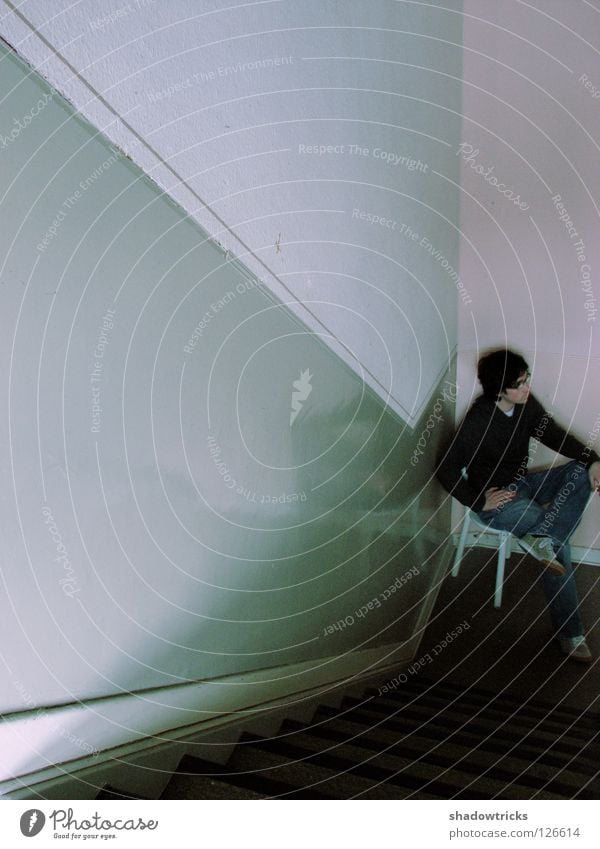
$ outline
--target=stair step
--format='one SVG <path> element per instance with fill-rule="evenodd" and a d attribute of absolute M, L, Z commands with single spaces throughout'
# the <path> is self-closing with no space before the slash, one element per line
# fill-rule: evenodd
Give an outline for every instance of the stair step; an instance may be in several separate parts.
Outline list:
<path fill-rule="evenodd" d="M 411 750 L 452 752 L 456 756 L 466 753 L 476 753 L 489 762 L 492 757 L 496 763 L 501 758 L 508 757 L 522 762 L 524 767 L 533 763 L 543 765 L 556 772 L 566 768 L 578 774 L 581 781 L 597 775 L 598 761 L 594 753 L 582 754 L 582 749 L 575 755 L 567 756 L 554 753 L 548 748 L 539 753 L 523 743 L 519 744 L 487 738 L 479 738 L 475 735 L 458 732 L 442 736 L 426 728 L 406 734 L 388 730 L 381 725 L 367 726 L 360 722 L 355 722 L 351 716 L 346 719 L 334 718 L 317 727 L 325 729 L 323 733 L 366 736 L 381 746 L 401 744 Z M 310 729 L 316 728 L 314 721 Z"/>
<path fill-rule="evenodd" d="M 529 729 L 538 728 L 546 732 L 559 736 L 567 732 L 571 738 L 587 742 L 590 737 L 590 726 L 582 727 L 581 723 L 577 723 L 570 717 L 561 721 L 558 717 L 549 715 L 529 716 L 517 706 L 513 711 L 485 703 L 478 705 L 469 704 L 469 699 L 450 702 L 442 696 L 432 696 L 425 694 L 420 694 L 413 700 L 406 699 L 391 702 L 386 696 L 373 696 L 369 703 L 380 705 L 385 712 L 390 712 L 391 704 L 408 708 L 412 707 L 434 714 L 445 709 L 450 710 L 457 719 L 475 718 L 479 721 L 488 721 L 496 726 L 500 722 L 509 721 L 512 727 L 517 728 Z M 352 703 L 348 700 L 346 704 Z M 600 728 L 597 724 L 596 729 Z"/>
<path fill-rule="evenodd" d="M 431 699 L 427 696 L 392 700 L 385 696 L 364 697 L 362 700 L 345 698 L 343 706 L 372 705 L 381 712 L 392 715 L 403 714 L 407 715 L 424 714 L 432 716 L 454 716 L 463 723 L 465 716 L 482 724 L 497 727 L 499 723 L 509 720 L 511 724 L 520 725 L 525 729 L 537 728 L 544 729 L 546 717 L 542 716 L 535 718 L 529 717 L 517 710 L 509 710 L 503 711 L 494 706 L 489 707 L 470 704 L 468 699 L 452 701 L 437 699 Z M 554 717 L 549 720 L 548 731 L 555 736 L 572 727 L 571 719 L 561 724 Z M 575 736 L 585 739 L 600 729 L 600 722 L 594 726 L 573 725 Z"/>
<path fill-rule="evenodd" d="M 579 771 L 595 776 L 598 765 L 598 740 L 593 740 L 568 747 L 555 737 L 548 743 L 537 747 L 531 736 L 511 732 L 510 727 L 499 729 L 495 734 L 479 733 L 471 726 L 463 726 L 453 730 L 444 725 L 422 721 L 418 727 L 399 719 L 368 715 L 368 721 L 356 711 L 326 717 L 323 710 L 313 721 L 312 726 L 323 723 L 334 727 L 340 722 L 349 721 L 362 733 L 381 734 L 381 739 L 393 743 L 400 739 L 407 740 L 423 738 L 445 745 L 450 742 L 471 749 L 476 747 L 481 750 L 499 754 L 509 754 L 518 747 L 521 754 L 529 760 L 539 760 L 561 768 L 576 758 Z"/>
<path fill-rule="evenodd" d="M 538 751 L 529 744 L 531 735 L 510 734 L 510 726 L 504 730 L 521 744 L 511 753 L 514 744 L 496 733 L 479 740 L 472 727 L 468 733 L 450 732 L 444 723 L 441 735 L 430 721 L 421 722 L 419 729 L 406 731 L 406 724 L 397 718 L 380 720 L 381 712 L 369 710 L 375 700 L 343 710 L 321 707 L 311 725 L 288 719 L 275 740 L 244 734 L 225 768 L 187 755 L 161 798 L 230 799 L 300 798 L 307 799 L 400 799 L 407 798 L 430 799 L 526 799 L 598 798 L 597 760 L 582 761 L 579 745 L 575 745 L 576 759 L 570 764 L 568 755 L 557 756 L 551 744 Z M 103 798 L 128 798 L 107 787 L 105 793 L 117 793 Z M 406 717 L 401 705 L 395 714 Z"/>
<path fill-rule="evenodd" d="M 445 770 L 461 770 L 471 776 L 492 778 L 505 784 L 520 785 L 528 788 L 527 797 L 531 796 L 531 789 L 559 794 L 560 798 L 571 798 L 585 791 L 589 777 L 574 772 L 561 763 L 559 767 L 522 758 L 518 753 L 496 759 L 488 752 L 473 748 L 450 744 L 445 741 L 440 744 L 425 740 L 411 738 L 401 741 L 382 740 L 381 736 L 372 730 L 367 734 L 357 735 L 357 726 L 350 722 L 342 723 L 338 720 L 334 727 L 321 725 L 308 728 L 292 721 L 286 722 L 281 730 L 291 742 L 294 734 L 302 736 L 297 741 L 299 745 L 308 746 L 309 736 L 317 742 L 310 744 L 313 748 L 323 750 L 334 746 L 337 754 L 341 753 L 344 747 L 348 747 L 349 758 L 360 757 L 364 760 L 371 758 L 379 765 L 384 766 L 382 758 L 404 759 L 412 763 L 421 761 Z M 595 793 L 589 798 L 598 798 Z"/>
<path fill-rule="evenodd" d="M 183 759 L 180 769 L 187 775 L 196 773 L 200 776 L 214 778 L 235 788 L 248 789 L 264 798 L 275 799 L 307 799 L 314 800 L 349 799 L 359 794 L 374 791 L 373 783 L 360 778 L 341 776 L 335 771 L 298 763 L 279 755 L 266 753 L 248 746 L 247 742 L 238 747 L 227 767 L 219 766 L 189 756 Z M 377 798 L 393 800 L 399 798 L 396 789 L 384 787 L 378 790 Z M 439 797 L 426 795 L 425 799 L 434 799 Z"/>
<path fill-rule="evenodd" d="M 246 736 L 243 750 L 236 752 L 228 765 L 232 768 L 250 770 L 271 776 L 286 784 L 288 789 L 283 798 L 311 798 L 297 795 L 316 791 L 327 799 L 351 799 L 373 790 L 373 781 L 371 776 L 366 776 L 350 768 L 356 764 L 339 764 L 334 760 L 323 759 L 318 761 L 310 759 L 310 752 L 305 752 L 299 747 L 279 746 L 278 742 L 259 737 L 253 738 Z M 397 787 L 380 787 L 380 798 L 397 799 L 402 797 Z M 438 798 L 434 793 L 426 798 L 433 799 Z"/>
<path fill-rule="evenodd" d="M 496 794 L 505 789 L 505 783 L 486 780 L 478 782 L 483 789 L 478 789 L 474 783 L 464 790 L 473 777 L 456 770 L 440 777 L 440 770 L 428 763 L 399 758 L 363 760 L 372 757 L 372 753 L 366 750 L 362 753 L 363 761 L 357 761 L 357 752 L 349 747 L 341 751 L 323 751 L 323 742 L 303 736 L 294 743 L 277 740 L 256 739 L 252 741 L 251 751 L 247 751 L 247 764 L 263 763 L 265 755 L 282 762 L 286 757 L 289 780 L 296 781 L 296 773 L 312 775 L 315 769 L 328 771 L 331 775 L 331 784 L 325 785 L 335 798 L 350 798 L 341 787 L 351 781 L 352 795 L 366 792 L 376 783 L 387 787 L 393 798 L 405 798 L 417 795 L 423 799 L 422 792 L 427 793 L 430 798 L 475 798 L 486 799 L 490 797 L 490 787 Z"/>
<path fill-rule="evenodd" d="M 374 688 L 344 696 L 339 707 L 321 705 L 308 722 L 313 712 L 286 719 L 275 737 L 261 725 L 243 733 L 225 766 L 216 764 L 188 752 L 160 796 L 165 799 L 261 800 L 266 799 L 417 799 L 421 800 L 476 799 L 597 799 L 600 794 L 600 715 L 589 710 L 584 713 L 534 700 L 523 703 L 509 694 L 498 694 L 473 687 L 464 688 L 447 682 L 431 682 L 419 675 L 384 694 Z M 143 798 L 107 785 L 96 799 L 135 800 Z"/>
<path fill-rule="evenodd" d="M 491 692 L 475 687 L 464 688 L 444 682 L 421 681 L 409 677 L 407 681 L 384 693 L 380 693 L 381 688 L 375 689 L 371 687 L 366 691 L 365 696 L 369 696 L 403 702 L 423 696 L 455 704 L 465 702 L 470 705 L 485 706 L 510 713 L 517 711 L 524 717 L 528 716 L 532 718 L 545 719 L 588 730 L 597 730 L 600 726 L 600 713 L 587 708 L 583 711 L 567 706 L 552 704 L 548 702 L 530 701 L 525 702 L 509 694 Z"/>
<path fill-rule="evenodd" d="M 572 741 L 566 736 L 559 739 L 555 733 L 549 733 L 539 728 L 533 730 L 527 729 L 524 734 L 512 729 L 510 722 L 499 726 L 497 722 L 476 717 L 465 721 L 462 717 L 456 717 L 450 709 L 439 711 L 433 716 L 424 711 L 419 711 L 416 707 L 408 708 L 400 704 L 395 713 L 390 716 L 388 706 L 373 701 L 351 703 L 356 700 L 347 700 L 349 709 L 355 714 L 357 720 L 366 725 L 381 724 L 388 729 L 405 733 L 408 725 L 418 734 L 425 725 L 432 730 L 437 730 L 442 740 L 455 732 L 474 735 L 478 739 L 499 739 L 514 744 L 518 743 L 543 751 L 550 747 L 556 753 L 562 752 L 565 756 L 572 756 L 580 753 L 583 747 L 580 741 Z M 315 721 L 328 716 L 327 709 L 317 711 Z M 587 748 L 591 751 L 598 745 L 593 739 Z"/>
<path fill-rule="evenodd" d="M 496 758 L 506 756 L 511 757 L 518 747 L 520 758 L 530 763 L 535 762 L 560 770 L 565 768 L 580 774 L 584 780 L 597 775 L 598 759 L 594 749 L 579 749 L 566 753 L 557 750 L 557 744 L 546 746 L 541 749 L 530 745 L 518 735 L 513 735 L 517 739 L 507 739 L 512 735 L 503 735 L 485 736 L 462 730 L 450 732 L 446 729 L 439 729 L 423 723 L 417 730 L 397 721 L 390 720 L 377 724 L 364 722 L 364 718 L 347 713 L 344 717 L 335 716 L 330 719 L 319 718 L 329 727 L 336 728 L 341 723 L 350 723 L 356 734 L 369 735 L 388 745 L 394 745 L 400 742 L 407 745 L 422 745 L 424 749 L 431 748 L 431 742 L 436 746 L 454 745 L 461 747 L 463 752 L 475 749 L 489 753 Z M 342 725 L 341 730 L 346 731 L 346 726 Z"/>
<path fill-rule="evenodd" d="M 239 787 L 234 784 L 208 776 L 183 774 L 176 772 L 162 794 L 160 799 L 231 800 L 253 799 L 257 800 L 267 798 L 266 794 L 258 793 L 247 787 Z"/>
<path fill-rule="evenodd" d="M 562 717 L 566 720 L 588 723 L 590 728 L 598 728 L 600 724 L 600 711 L 597 707 L 600 697 L 598 697 L 583 710 L 566 705 L 561 705 L 543 700 L 535 699 L 530 699 L 523 704 L 519 696 L 508 693 L 498 693 L 474 686 L 465 687 L 448 681 L 434 681 L 423 677 L 419 676 L 408 676 L 408 681 L 381 695 L 386 698 L 404 700 L 402 694 L 405 690 L 417 693 L 425 693 L 429 695 L 438 695 L 443 698 L 454 699 L 458 698 L 479 703 L 497 702 L 502 704 L 518 706 L 532 715 L 541 715 L 545 716 L 553 714 Z M 364 695 L 379 695 L 379 688 L 369 688 Z M 388 680 L 393 680 L 393 676 L 389 676 Z"/>
<path fill-rule="evenodd" d="M 105 786 L 95 798 L 97 800 L 135 800 L 148 801 L 149 798 L 135 795 L 128 794 L 111 786 Z"/>

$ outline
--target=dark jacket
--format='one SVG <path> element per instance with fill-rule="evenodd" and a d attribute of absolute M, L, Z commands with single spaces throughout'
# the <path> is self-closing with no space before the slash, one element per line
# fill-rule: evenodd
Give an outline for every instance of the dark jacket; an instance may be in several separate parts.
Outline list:
<path fill-rule="evenodd" d="M 448 449 L 438 466 L 438 477 L 444 488 L 462 503 L 478 512 L 482 510 L 485 500 L 485 491 L 492 487 L 507 488 L 511 483 L 520 479 L 526 474 L 529 457 L 529 442 L 532 437 L 558 453 L 581 462 L 588 466 L 598 459 L 598 455 L 555 423 L 551 416 L 531 394 L 524 405 L 515 404 L 513 416 L 508 416 L 499 409 L 494 402 L 482 396 L 476 400 L 468 412 Z M 461 472 L 466 469 L 466 478 Z"/>

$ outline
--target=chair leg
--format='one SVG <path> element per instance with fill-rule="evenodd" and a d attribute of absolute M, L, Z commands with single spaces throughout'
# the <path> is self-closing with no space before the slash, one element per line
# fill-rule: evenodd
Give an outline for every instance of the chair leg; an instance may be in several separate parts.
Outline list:
<path fill-rule="evenodd" d="M 510 550 L 511 541 L 510 540 L 510 534 L 502 532 L 499 543 L 494 601 L 494 608 L 500 608 L 501 606 L 505 565 L 507 554 Z"/>
<path fill-rule="evenodd" d="M 469 514 L 465 511 L 461 533 L 457 547 L 451 574 L 454 578 L 458 575 L 461 561 L 463 556 L 465 546 L 470 524 Z"/>

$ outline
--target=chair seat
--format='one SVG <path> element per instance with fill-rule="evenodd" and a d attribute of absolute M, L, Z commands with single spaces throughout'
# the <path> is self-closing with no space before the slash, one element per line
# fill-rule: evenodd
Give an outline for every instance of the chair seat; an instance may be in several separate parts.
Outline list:
<path fill-rule="evenodd" d="M 498 542 L 498 551 L 496 575 L 494 598 L 494 608 L 500 608 L 501 602 L 506 559 L 511 553 L 511 541 L 512 535 L 509 531 L 495 529 L 480 520 L 476 513 L 469 508 L 465 508 L 465 512 L 460 536 L 451 573 L 454 578 L 458 575 L 466 544 L 468 535 L 473 525 L 478 529 L 497 538 Z"/>

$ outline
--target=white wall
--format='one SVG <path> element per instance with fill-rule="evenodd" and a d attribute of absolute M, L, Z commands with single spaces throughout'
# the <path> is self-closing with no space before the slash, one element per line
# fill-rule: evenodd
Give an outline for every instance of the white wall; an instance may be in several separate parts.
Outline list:
<path fill-rule="evenodd" d="M 600 12 L 590 4 L 547 0 L 536 9 L 528 4 L 466 0 L 464 7 L 464 75 L 462 144 L 469 145 L 456 153 L 461 162 L 461 274 L 473 298 L 472 317 L 460 312 L 459 357 L 460 415 L 479 390 L 474 373 L 478 355 L 486 348 L 507 345 L 523 352 L 533 370 L 533 391 L 555 414 L 556 420 L 572 429 L 585 443 L 600 430 L 600 301 L 598 224 L 600 216 L 600 72 L 598 63 Z M 593 503 L 573 541 L 577 546 L 598 546 L 599 502 Z M 496 175 L 528 208 L 523 209 L 487 181 Z M 535 463 L 548 462 L 551 452 L 539 450 Z"/>
<path fill-rule="evenodd" d="M 4 90 L 0 105 L 0 363 L 0 449 L 1 572 L 2 576 L 0 711 L 22 711 L 155 687 L 174 686 L 282 666 L 298 691 L 306 688 L 306 664 L 328 668 L 332 658 L 391 644 L 407 653 L 415 647 L 445 564 L 448 512 L 439 487 L 431 484 L 433 457 L 445 423 L 425 428 L 433 400 L 414 433 L 364 382 L 243 267 L 235 263 L 181 209 L 13 53 L 0 44 L 0 67 Z M 452 419 L 454 389 L 442 376 L 436 392 L 436 420 Z M 430 451 L 414 453 L 426 434 Z M 43 754 L 54 761 L 56 739 Z M 403 328 L 398 338 L 410 345 L 410 332 Z"/>
<path fill-rule="evenodd" d="M 253 4 L 199 3 L 194 0 L 83 2 L 31 0 L 21 7 L 6 1 L 0 33 L 95 125 L 100 128 L 180 203 L 208 232 L 240 258 L 340 354 L 408 423 L 415 423 L 452 357 L 456 330 L 458 215 L 454 185 L 459 171 L 454 152 L 460 119 L 460 16 L 439 6 L 350 0 L 270 0 Z"/>

